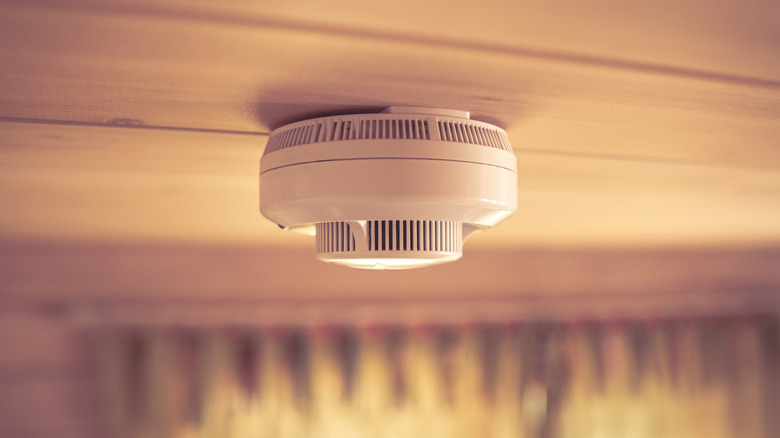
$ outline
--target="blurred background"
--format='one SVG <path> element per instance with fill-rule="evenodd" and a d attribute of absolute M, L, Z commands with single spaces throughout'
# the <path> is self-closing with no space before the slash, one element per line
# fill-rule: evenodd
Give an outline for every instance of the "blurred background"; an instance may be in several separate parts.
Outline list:
<path fill-rule="evenodd" d="M 102 341 L 106 421 L 112 436 L 137 437 L 393 437 L 397 436 L 498 437 L 690 437 L 771 436 L 778 431 L 778 320 L 769 317 L 719 318 L 611 322 L 540 322 L 505 325 L 430 326 L 351 329 L 345 328 L 186 331 L 170 330 L 110 332 Z"/>
<path fill-rule="evenodd" d="M 0 435 L 12 437 L 354 437 L 373 436 L 620 437 L 780 437 L 780 334 L 780 3 L 766 0 L 664 0 L 639 4 L 614 0 L 564 1 L 413 2 L 192 0 L 0 0 Z M 490 232 L 471 237 L 457 263 L 406 272 L 360 272 L 316 262 L 313 238 L 283 232 L 258 213 L 258 163 L 272 128 L 315 115 L 378 111 L 392 104 L 462 109 L 507 131 L 518 160 L 519 212 Z"/>

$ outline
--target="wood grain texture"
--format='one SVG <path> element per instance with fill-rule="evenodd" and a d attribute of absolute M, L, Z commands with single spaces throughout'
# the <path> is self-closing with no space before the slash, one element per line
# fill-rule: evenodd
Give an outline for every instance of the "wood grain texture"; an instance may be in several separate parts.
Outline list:
<path fill-rule="evenodd" d="M 523 6 L 455 7 L 423 6 L 447 10 L 448 18 L 427 29 L 418 22 L 436 14 L 396 5 L 382 26 L 370 11 L 344 3 L 329 7 L 297 4 L 263 8 L 240 2 L 187 4 L 171 1 L 138 4 L 90 2 L 13 4 L 3 6 L 2 30 L 6 44 L 0 46 L 0 117 L 110 124 L 125 123 L 193 129 L 264 132 L 280 124 L 315 114 L 373 109 L 399 103 L 469 109 L 475 116 L 509 128 L 516 148 L 762 166 L 776 166 L 780 88 L 776 82 L 777 44 L 772 33 L 772 3 L 732 14 L 695 4 L 688 13 L 702 12 L 694 22 L 686 14 L 670 19 L 660 3 L 629 21 L 629 9 L 606 3 L 589 14 L 560 14 L 559 6 L 524 19 Z M 556 41 L 573 57 L 549 51 L 497 50 L 469 43 L 494 40 L 522 48 L 525 40 Z M 640 41 L 657 39 L 655 54 L 670 54 L 661 64 L 679 66 L 679 70 L 658 68 Z M 509 26 L 510 20 L 533 20 L 548 16 L 542 23 L 562 19 L 554 26 Z M 375 35 L 349 30 L 362 21 L 366 29 L 390 29 Z M 571 33 L 582 20 L 590 22 L 587 32 Z M 734 36 L 724 32 L 723 21 L 734 20 Z M 697 66 L 695 54 L 707 51 L 709 61 Z M 750 62 L 733 62 L 728 53 L 749 57 Z M 394 20 L 392 15 L 414 10 L 407 20 Z M 613 54 L 606 41 L 627 46 Z M 646 32 L 663 20 L 665 32 Z M 600 52 L 614 63 L 587 57 Z M 421 28 L 440 39 L 425 40 Z M 629 60 L 648 56 L 648 65 Z M 495 12 L 508 7 L 506 15 Z M 585 36 L 600 34 L 594 41 Z"/>
<path fill-rule="evenodd" d="M 264 322 L 393 321 L 497 318 L 598 317 L 777 312 L 780 277 L 780 3 L 767 0 L 662 0 L 641 4 L 611 0 L 588 1 L 396 2 L 379 4 L 351 0 L 286 2 L 149 0 L 0 1 L 0 409 L 0 436 L 104 437 L 108 419 L 95 367 L 95 335 L 110 325 L 205 324 L 215 326 Z M 467 242 L 462 262 L 423 270 L 395 273 L 358 272 L 316 262 L 311 238 L 280 232 L 257 212 L 257 165 L 270 129 L 312 115 L 381 109 L 393 103 L 464 109 L 507 129 L 519 161 L 520 212 L 508 222 Z"/>
<path fill-rule="evenodd" d="M 394 300 L 560 296 L 595 294 L 600 296 L 721 292 L 749 295 L 754 292 L 760 296 L 774 292 L 780 284 L 780 273 L 776 269 L 779 255 L 776 248 L 742 248 L 615 250 L 527 250 L 490 248 L 466 250 L 466 256 L 460 261 L 426 269 L 392 272 L 356 270 L 322 263 L 313 258 L 309 248 L 277 248 L 258 245 L 230 246 L 164 244 L 152 245 L 129 244 L 117 245 L 30 243 L 5 242 L 0 257 L 3 298 L 8 304 L 33 305 L 37 302 L 65 302 L 83 300 L 177 300 L 203 302 L 246 300 L 326 301 L 331 300 Z"/>
<path fill-rule="evenodd" d="M 100 436 L 103 421 L 100 415 L 101 396 L 92 335 L 77 325 L 62 317 L 62 312 L 57 313 L 50 310 L 21 308 L 6 302 L 0 310 L 0 386 L 0 436 L 41 437 L 56 436 L 69 437 Z M 6 289 L 0 288 L 5 296 Z"/>
<path fill-rule="evenodd" d="M 258 164 L 267 136 L 126 128 L 63 126 L 20 123 L 0 123 L 4 136 L 0 154 L 0 201 L 8 210 L 0 218 L 0 236 L 7 239 L 107 242 L 200 242 L 266 245 L 305 245 L 313 249 L 312 239 L 280 231 L 258 212 Z M 780 242 L 780 173 L 763 166 L 748 167 L 607 156 L 517 150 L 519 213 L 493 230 L 473 236 L 465 247 L 602 247 L 720 245 L 771 245 Z"/>
<path fill-rule="evenodd" d="M 696 73 L 723 78 L 776 81 L 780 73 L 780 63 L 771 57 L 777 50 L 778 4 L 766 0 L 705 2 L 701 0 L 670 1 L 664 0 L 645 5 L 627 4 L 613 0 L 601 0 L 584 5 L 568 0 L 551 4 L 535 0 L 520 2 L 497 0 L 480 3 L 461 1 L 415 3 L 408 0 L 370 6 L 355 0 L 339 0 L 325 4 L 308 0 L 298 0 L 282 3 L 260 3 L 250 0 L 230 0 L 216 3 L 205 0 L 126 1 L 72 0 L 65 1 L 38 0 L 12 3 L 22 3 L 40 8 L 164 18 L 168 20 L 223 22 L 238 26 L 278 28 L 324 34 L 336 34 L 368 39 L 404 41 L 461 48 L 524 54 L 529 56 L 597 64 L 610 64 L 639 69 L 643 68 L 670 73 Z"/>

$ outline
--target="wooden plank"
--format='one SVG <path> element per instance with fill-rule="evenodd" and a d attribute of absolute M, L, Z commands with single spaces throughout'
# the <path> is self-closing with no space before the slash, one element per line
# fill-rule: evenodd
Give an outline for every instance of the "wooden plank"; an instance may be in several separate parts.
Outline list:
<path fill-rule="evenodd" d="M 313 30 L 268 19 L 255 24 L 222 17 L 219 7 L 201 5 L 190 9 L 172 1 L 157 9 L 79 3 L 72 7 L 4 5 L 0 26 L 5 44 L 0 47 L 0 117 L 105 124 L 125 123 L 193 129 L 264 132 L 285 122 L 320 113 L 373 109 L 396 103 L 469 109 L 477 117 L 509 128 L 515 147 L 520 150 L 599 154 L 773 168 L 780 162 L 775 142 L 780 133 L 776 120 L 780 107 L 780 89 L 774 83 L 722 79 L 568 59 L 428 43 L 410 39 L 363 37 L 354 34 Z M 759 66 L 776 65 L 775 44 L 758 44 L 745 32 L 737 54 L 760 50 L 765 56 L 750 56 Z M 705 45 L 721 55 L 723 32 L 708 31 L 702 36 L 713 40 Z M 230 17 L 249 11 L 249 5 L 229 3 L 224 7 Z M 471 30 L 475 35 L 489 19 L 480 11 Z M 760 8 L 735 18 L 741 29 Z M 280 6 L 277 15 L 296 23 L 291 10 Z M 718 56 L 718 64 L 749 66 L 724 56 Z M 366 14 L 357 12 L 332 26 L 359 20 Z M 455 17 L 464 17 L 474 10 L 450 8 Z M 625 42 L 630 40 L 605 29 L 611 40 Z M 662 39 L 664 48 L 685 46 Z M 319 10 L 326 21 L 334 17 L 320 6 Z M 412 14 L 412 23 L 426 14 Z"/>
<path fill-rule="evenodd" d="M 89 332 L 69 321 L 64 307 L 40 305 L 30 309 L 7 304 L 0 307 L 0 388 L 0 435 L 33 437 L 60 436 L 66 437 L 99 436 L 103 422 L 98 384 L 98 365 Z M 7 291 L 1 288 L 4 297 Z"/>
<path fill-rule="evenodd" d="M 6 125 L 1 128 L 6 135 L 0 150 L 0 197 L 14 214 L 4 214 L 0 220 L 0 234 L 18 237 L 100 240 L 107 239 L 222 239 L 241 241 L 247 238 L 261 241 L 263 233 L 276 237 L 275 225 L 261 219 L 257 191 L 259 160 L 266 139 L 250 135 L 223 135 L 174 131 L 133 130 L 128 128 L 88 128 L 68 126 Z"/>
<path fill-rule="evenodd" d="M 259 214 L 257 197 L 258 161 L 267 136 L 155 130 L 3 123 L 0 127 L 5 135 L 0 151 L 0 201 L 11 214 L 0 215 L 0 237 L 7 239 L 52 239 L 61 241 L 198 242 L 269 245 L 314 245 L 310 238 L 282 232 Z M 780 174 L 772 170 L 596 156 L 518 151 L 519 185 L 519 214 L 487 233 L 476 234 L 465 247 L 565 247 L 727 245 L 765 245 L 780 241 Z"/>
<path fill-rule="evenodd" d="M 0 434 L 5 436 L 44 437 L 80 437 L 101 436 L 105 428 L 101 416 L 101 409 L 98 398 L 98 392 L 91 379 L 67 381 L 40 378 L 32 380 L 10 380 L 2 381 L 3 390 L 0 396 Z"/>
<path fill-rule="evenodd" d="M 60 9 L 86 13 L 94 12 L 157 19 L 230 23 L 235 26 L 288 28 L 316 33 L 349 35 L 354 38 L 398 40 L 487 51 L 491 50 L 583 62 L 610 63 L 627 68 L 669 68 L 670 72 L 686 70 L 777 81 L 780 77 L 777 40 L 773 33 L 780 24 L 780 7 L 774 2 L 755 0 L 746 1 L 720 0 L 715 4 L 702 0 L 687 0 L 683 3 L 666 0 L 641 5 L 629 4 L 616 0 L 602 0 L 584 5 L 572 0 L 553 3 L 538 1 L 518 3 L 506 0 L 478 3 L 464 1 L 419 3 L 411 0 L 399 0 L 391 4 L 371 5 L 355 0 L 341 0 L 334 2 L 298 1 L 260 5 L 252 0 L 229 0 L 216 3 L 205 0 L 116 0 L 109 2 L 97 0 L 38 1 L 33 4 L 44 10 Z"/>
<path fill-rule="evenodd" d="M 0 313 L 0 370 L 0 380 L 32 379 L 41 378 L 66 378 L 83 375 L 85 368 L 84 358 L 85 346 L 75 338 L 75 328 L 68 325 L 68 321 L 51 309 L 42 309 L 32 312 L 14 307 L 4 307 Z"/>
<path fill-rule="evenodd" d="M 574 250 L 466 249 L 464 258 L 457 262 L 419 270 L 380 272 L 349 269 L 320 262 L 313 257 L 313 248 L 285 248 L 256 245 L 235 246 L 163 244 L 141 245 L 22 243 L 5 242 L 0 253 L 0 288 L 5 305 L 30 305 L 49 302 L 77 303 L 81 300 L 134 300 L 154 302 L 176 301 L 210 303 L 282 301 L 291 302 L 357 300 L 447 300 L 460 298 L 543 297 L 591 296 L 595 297 L 661 295 L 671 297 L 681 294 L 732 293 L 742 297 L 776 295 L 780 284 L 780 254 L 776 248 L 722 248 L 630 250 Z"/>

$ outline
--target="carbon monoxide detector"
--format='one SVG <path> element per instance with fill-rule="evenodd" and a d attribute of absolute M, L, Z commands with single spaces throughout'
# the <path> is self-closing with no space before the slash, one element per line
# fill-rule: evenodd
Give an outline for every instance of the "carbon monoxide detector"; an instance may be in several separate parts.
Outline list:
<path fill-rule="evenodd" d="M 316 256 L 323 261 L 357 268 L 376 269 L 408 269 L 457 260 L 461 257 L 463 241 L 473 232 L 493 227 L 517 210 L 517 170 L 516 159 L 504 130 L 488 123 L 471 120 L 469 112 L 419 107 L 393 106 L 380 113 L 327 116 L 288 124 L 272 131 L 260 163 L 260 209 L 263 215 L 283 228 L 316 235 Z"/>

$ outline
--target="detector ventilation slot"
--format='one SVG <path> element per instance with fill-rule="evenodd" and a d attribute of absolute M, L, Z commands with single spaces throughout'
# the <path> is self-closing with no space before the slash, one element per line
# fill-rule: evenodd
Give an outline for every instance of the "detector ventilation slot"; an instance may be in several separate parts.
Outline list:
<path fill-rule="evenodd" d="M 271 152 L 285 148 L 308 144 L 327 142 L 357 140 L 431 140 L 428 121 L 423 119 L 406 119 L 384 119 L 354 120 L 350 119 L 312 123 L 292 127 L 274 134 L 269 140 L 267 151 Z"/>
<path fill-rule="evenodd" d="M 367 222 L 368 247 L 369 251 L 411 251 L 456 252 L 460 251 L 462 236 L 462 224 L 451 221 L 392 220 L 376 220 Z"/>
<path fill-rule="evenodd" d="M 355 251 L 355 238 L 352 232 L 350 224 L 346 222 L 329 222 L 325 223 L 320 223 L 316 225 L 316 244 L 318 253 L 325 253 L 348 252 Z"/>
<path fill-rule="evenodd" d="M 486 124 L 467 120 L 462 122 L 449 120 L 434 123 L 434 133 L 431 133 L 429 120 L 422 118 L 387 118 L 358 119 L 345 118 L 307 123 L 299 123 L 274 131 L 266 148 L 267 153 L 295 146 L 328 142 L 359 140 L 429 140 L 455 142 L 492 147 L 510 152 L 512 151 L 508 138 L 502 130 L 491 127 Z"/>
<path fill-rule="evenodd" d="M 511 147 L 505 133 L 496 129 L 492 129 L 470 123 L 464 123 L 448 121 L 441 121 L 438 123 L 441 140 L 448 141 L 471 144 L 475 144 L 497 148 L 505 151 L 512 152 Z"/>

